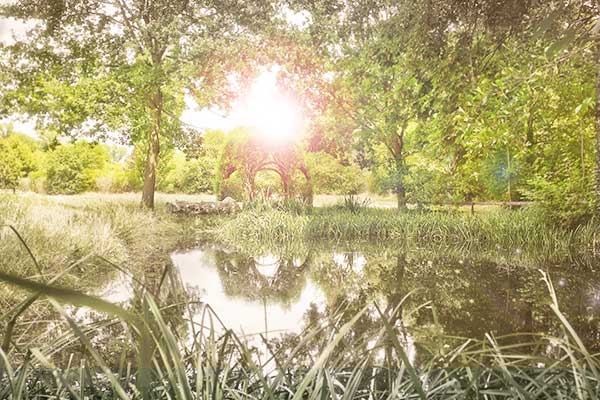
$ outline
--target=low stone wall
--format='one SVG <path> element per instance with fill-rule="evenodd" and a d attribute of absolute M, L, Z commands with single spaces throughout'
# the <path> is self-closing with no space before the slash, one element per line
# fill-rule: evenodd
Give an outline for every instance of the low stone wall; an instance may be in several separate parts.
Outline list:
<path fill-rule="evenodd" d="M 222 201 L 210 202 L 196 202 L 178 201 L 165 203 L 167 212 L 175 214 L 190 215 L 219 214 L 235 212 L 241 210 L 241 203 L 237 203 L 232 198 L 228 197 Z"/>

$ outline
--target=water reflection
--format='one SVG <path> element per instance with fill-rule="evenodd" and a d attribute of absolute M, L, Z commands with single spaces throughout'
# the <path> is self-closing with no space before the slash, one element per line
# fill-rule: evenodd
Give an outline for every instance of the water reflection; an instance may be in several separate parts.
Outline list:
<path fill-rule="evenodd" d="M 176 253 L 171 256 L 180 273 L 181 279 L 188 288 L 200 294 L 200 300 L 208 303 L 227 327 L 235 329 L 246 335 L 250 335 L 267 332 L 272 334 L 296 330 L 302 323 L 303 316 L 312 303 L 323 303 L 325 297 L 321 289 L 307 278 L 308 266 L 306 260 L 301 263 L 295 262 L 293 258 L 283 259 L 271 256 L 254 258 L 240 253 L 227 251 L 214 246 L 204 246 L 204 248 L 184 253 Z"/>
<path fill-rule="evenodd" d="M 415 247 L 408 248 L 359 243 L 322 243 L 305 245 L 300 251 L 272 248 L 235 251 L 216 244 L 205 244 L 192 251 L 172 254 L 172 259 L 185 286 L 200 295 L 202 301 L 209 303 L 226 325 L 247 335 L 265 333 L 280 346 L 293 342 L 293 335 L 312 325 L 318 324 L 343 308 L 348 318 L 366 305 L 376 303 L 382 312 L 398 327 L 405 345 L 424 348 L 429 352 L 440 353 L 447 344 L 438 337 L 458 336 L 482 339 L 487 332 L 496 335 L 540 332 L 559 336 L 563 333 L 559 322 L 548 306 L 549 295 L 538 268 L 547 271 L 554 282 L 562 310 L 589 347 L 595 350 L 600 349 L 600 278 L 596 272 L 597 260 L 579 259 L 571 255 L 528 254 L 518 249 L 484 251 L 480 249 Z M 353 336 L 367 335 L 381 327 L 379 314 L 372 310 L 363 316 L 353 329 Z"/>

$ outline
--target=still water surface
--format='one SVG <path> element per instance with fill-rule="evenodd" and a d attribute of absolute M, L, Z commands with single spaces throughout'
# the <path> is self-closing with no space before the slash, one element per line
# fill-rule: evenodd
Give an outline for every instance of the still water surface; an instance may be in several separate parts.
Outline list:
<path fill-rule="evenodd" d="M 561 324 L 548 306 L 550 298 L 540 270 L 549 273 L 556 290 L 562 310 L 590 349 L 600 350 L 600 277 L 597 260 L 570 255 L 532 254 L 518 248 L 482 250 L 445 247 L 412 247 L 392 246 L 373 243 L 332 243 L 304 244 L 294 249 L 235 250 L 215 243 L 206 243 L 193 250 L 174 253 L 171 257 L 184 286 L 198 298 L 211 306 L 226 326 L 250 337 L 261 334 L 271 338 L 288 333 L 299 333 L 310 323 L 325 318 L 342 305 L 358 310 L 366 304 L 377 302 L 381 309 L 391 310 L 410 293 L 401 309 L 404 327 L 417 342 L 431 341 L 431 333 L 482 339 L 487 332 L 496 335 L 533 332 L 562 335 Z M 361 320 L 364 331 L 379 324 L 376 317 Z M 410 313 L 423 303 L 427 305 Z"/>

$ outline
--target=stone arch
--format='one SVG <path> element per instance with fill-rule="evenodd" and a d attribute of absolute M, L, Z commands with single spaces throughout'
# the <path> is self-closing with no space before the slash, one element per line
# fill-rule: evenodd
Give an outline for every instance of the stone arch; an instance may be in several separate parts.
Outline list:
<path fill-rule="evenodd" d="M 237 130 L 231 133 L 222 151 L 217 172 L 215 191 L 221 198 L 223 183 L 237 171 L 242 176 L 243 189 L 247 198 L 251 200 L 256 197 L 256 187 L 255 182 L 257 174 L 261 171 L 271 171 L 276 173 L 280 178 L 285 198 L 290 198 L 298 195 L 312 205 L 313 195 L 311 177 L 301 150 L 298 145 L 292 143 L 283 145 L 274 146 L 263 142 L 246 131 Z M 306 183 L 305 189 L 300 193 L 294 193 L 292 186 L 292 180 L 296 170 L 302 174 Z"/>

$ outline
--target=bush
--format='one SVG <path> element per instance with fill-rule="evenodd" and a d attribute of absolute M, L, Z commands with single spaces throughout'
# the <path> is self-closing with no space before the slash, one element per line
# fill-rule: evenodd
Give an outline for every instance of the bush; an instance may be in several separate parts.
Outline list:
<path fill-rule="evenodd" d="M 53 194 L 75 194 L 95 189 L 96 178 L 100 173 L 105 164 L 108 160 L 108 155 L 105 148 L 97 145 L 85 142 L 79 142 L 71 144 L 61 145 L 49 153 L 46 177 L 47 178 L 46 184 L 48 193 Z"/>
<path fill-rule="evenodd" d="M 128 173 L 121 164 L 109 164 L 95 180 L 95 184 L 98 191 L 109 193 L 121 193 L 129 190 L 129 186 Z"/>
<path fill-rule="evenodd" d="M 574 226 L 583 224 L 591 217 L 593 209 L 593 182 L 591 177 L 582 177 L 581 174 L 574 173 L 569 176 L 537 177 L 529 181 L 531 188 L 522 191 L 528 199 L 534 201 L 539 208 L 544 212 L 549 219 L 559 223 Z"/>
<path fill-rule="evenodd" d="M 215 165 L 215 161 L 207 157 L 190 158 L 188 159 L 184 153 L 176 150 L 163 158 L 163 163 L 159 170 L 158 182 L 157 186 L 160 191 L 168 193 L 206 193 L 211 191 L 213 184 Z"/>
<path fill-rule="evenodd" d="M 13 133 L 4 137 L 0 137 L 0 188 L 16 189 L 19 184 L 20 179 L 23 178 L 35 168 L 34 156 L 35 144 L 33 140 L 22 135 Z"/>
<path fill-rule="evenodd" d="M 211 192 L 213 185 L 215 167 L 214 162 L 206 158 L 199 158 L 195 159 L 186 160 L 180 182 L 178 182 L 178 187 L 182 192 L 189 193 L 207 193 Z"/>

